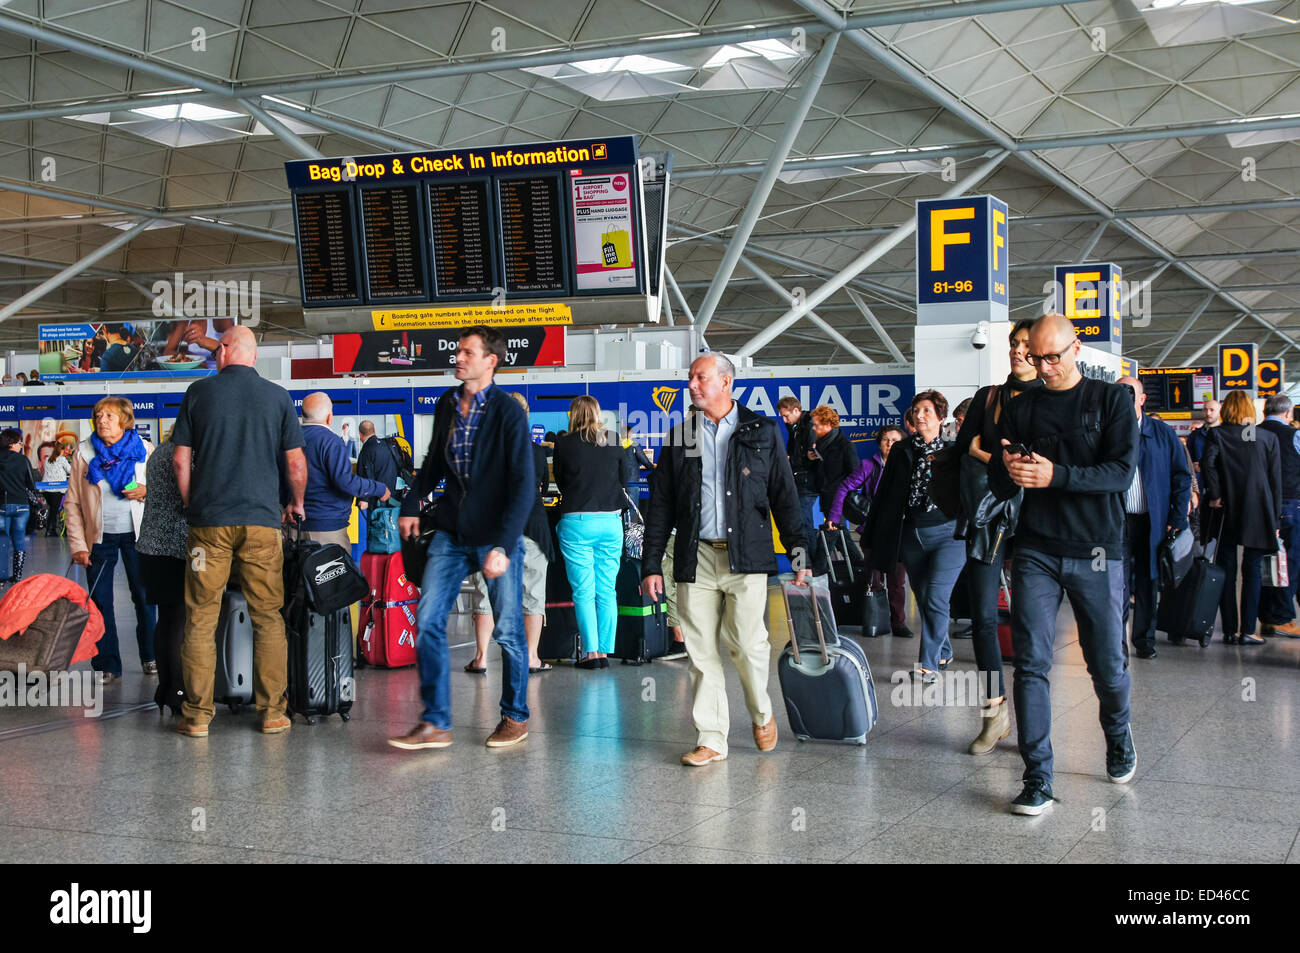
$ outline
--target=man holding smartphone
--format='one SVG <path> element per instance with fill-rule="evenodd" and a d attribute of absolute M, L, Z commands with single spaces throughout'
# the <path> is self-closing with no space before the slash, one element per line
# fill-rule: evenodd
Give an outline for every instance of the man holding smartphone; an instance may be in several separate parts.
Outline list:
<path fill-rule="evenodd" d="M 994 453 L 989 463 L 990 488 L 1001 499 L 1024 490 L 1012 572 L 1012 632 L 1016 658 L 1014 697 L 1020 752 L 1026 766 L 1023 791 L 1012 803 L 1011 812 L 1033 816 L 1052 808 L 1053 759 L 1050 740 L 1051 708 L 1049 676 L 1055 640 L 1055 625 L 1062 594 L 1068 595 L 1077 622 L 1079 642 L 1100 703 L 1100 720 L 1107 742 L 1107 774 L 1114 783 L 1126 783 L 1136 771 L 1136 756 L 1129 726 L 1129 675 L 1123 631 L 1125 524 L 1124 494 L 1132 482 L 1138 451 L 1138 431 L 1131 394 L 1117 385 L 1083 377 L 1076 363 L 1081 346 L 1071 321 L 1059 313 L 1041 317 L 1030 331 L 1028 362 L 1037 367 L 1044 385 L 1009 403 L 1003 417 L 1002 453 Z"/>

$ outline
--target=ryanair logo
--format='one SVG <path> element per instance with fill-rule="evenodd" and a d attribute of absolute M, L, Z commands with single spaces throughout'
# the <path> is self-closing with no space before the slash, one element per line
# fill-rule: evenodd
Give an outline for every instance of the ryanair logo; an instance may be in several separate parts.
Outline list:
<path fill-rule="evenodd" d="M 670 413 L 672 407 L 679 392 L 677 388 L 670 386 L 660 386 L 654 388 L 652 395 L 652 399 L 655 405 L 659 407 L 664 413 Z"/>

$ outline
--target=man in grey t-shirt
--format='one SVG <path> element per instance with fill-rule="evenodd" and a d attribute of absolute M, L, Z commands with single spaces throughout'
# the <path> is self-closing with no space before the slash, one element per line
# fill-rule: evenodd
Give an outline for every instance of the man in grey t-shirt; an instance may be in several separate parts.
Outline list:
<path fill-rule="evenodd" d="M 279 528 L 284 517 L 302 517 L 306 474 L 302 432 L 288 392 L 256 374 L 256 341 L 249 328 L 237 326 L 223 334 L 217 353 L 218 374 L 195 382 L 186 392 L 173 433 L 175 474 L 189 524 L 190 561 L 186 579 L 186 633 L 182 653 L 186 697 L 177 731 L 191 737 L 206 737 L 214 713 L 215 633 L 222 599 L 234 564 L 239 564 L 239 581 L 255 631 L 253 691 L 265 734 L 289 730 L 284 695 L 287 684 L 287 645 L 281 609 L 284 601 L 282 542 Z M 282 516 L 279 497 L 279 462 L 283 459 L 292 498 Z"/>

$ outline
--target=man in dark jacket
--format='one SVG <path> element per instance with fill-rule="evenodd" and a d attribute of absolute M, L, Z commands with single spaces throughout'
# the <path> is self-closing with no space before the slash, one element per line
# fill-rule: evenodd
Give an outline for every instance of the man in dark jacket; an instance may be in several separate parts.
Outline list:
<path fill-rule="evenodd" d="M 430 543 L 417 618 L 419 630 L 417 654 L 424 711 L 420 722 L 406 735 L 389 739 L 389 744 L 404 749 L 441 748 L 451 745 L 450 670 L 446 624 L 466 577 L 480 570 L 487 581 L 490 602 L 497 621 L 495 636 L 503 655 L 501 721 L 487 741 L 488 748 L 507 747 L 527 738 L 528 653 L 522 618 L 524 544 L 522 538 L 537 493 L 527 417 L 522 408 L 493 382 L 495 370 L 505 359 L 505 337 L 496 328 L 474 327 L 461 332 L 454 373 L 462 385 L 444 392 L 435 405 L 433 431 L 415 491 L 406 495 L 399 524 L 402 537 L 418 536 L 420 504 L 445 480 L 445 489 L 434 509 L 434 523 L 438 530 Z"/>
<path fill-rule="evenodd" d="M 308 538 L 322 544 L 336 543 L 349 550 L 348 528 L 353 499 L 369 497 L 383 501 L 389 498 L 389 490 L 381 484 L 353 473 L 345 443 L 330 427 L 333 419 L 332 402 L 326 393 L 318 392 L 307 395 L 303 402 L 302 413 L 304 449 L 307 465 L 307 482 L 304 498 L 305 519 L 300 526 Z"/>
<path fill-rule="evenodd" d="M 1266 418 L 1258 427 L 1275 435 L 1278 441 L 1282 497 L 1281 537 L 1286 554 L 1289 572 L 1289 584 L 1286 588 L 1264 585 L 1260 605 L 1261 634 L 1300 638 L 1300 625 L 1296 624 L 1295 598 L 1300 579 L 1300 431 L 1289 425 L 1293 407 L 1290 399 L 1281 394 L 1265 399 L 1264 410 Z"/>
<path fill-rule="evenodd" d="M 790 394 L 778 400 L 778 412 L 787 427 L 786 455 L 790 465 L 799 501 L 801 518 L 806 539 L 811 543 L 816 536 L 813 508 L 818 499 L 820 487 L 820 466 L 814 451 L 815 438 L 812 432 L 812 416 L 802 410 L 799 399 Z M 825 573 L 824 557 L 818 552 L 814 557 L 820 564 L 812 566 L 816 574 Z"/>
<path fill-rule="evenodd" d="M 390 492 L 396 492 L 399 470 L 397 458 L 391 447 L 383 442 L 376 432 L 373 422 L 369 420 L 363 420 L 358 427 L 362 443 L 361 449 L 357 456 L 356 475 L 384 484 Z M 378 500 L 371 498 L 365 500 L 368 507 L 373 507 Z"/>
<path fill-rule="evenodd" d="M 1158 591 L 1157 549 L 1171 530 L 1187 529 L 1192 480 L 1186 453 L 1173 429 L 1163 422 L 1142 413 L 1146 398 L 1142 384 L 1135 377 L 1122 377 L 1117 383 L 1131 388 L 1140 431 L 1138 465 L 1125 496 L 1126 528 L 1125 581 L 1135 600 L 1131 640 L 1138 657 L 1144 659 L 1156 658 L 1155 632 Z M 1130 610 L 1130 601 L 1126 593 L 1123 604 L 1126 623 Z"/>
<path fill-rule="evenodd" d="M 1136 755 L 1129 726 L 1130 675 L 1124 650 L 1123 613 L 1124 492 L 1132 482 L 1138 447 L 1138 430 L 1129 393 L 1118 386 L 1083 377 L 1077 363 L 1081 345 L 1070 319 L 1053 313 L 1038 319 L 1031 330 L 1027 360 L 1037 368 L 1044 385 L 1009 402 L 1002 415 L 1002 453 L 994 452 L 989 462 L 989 487 L 999 499 L 1010 499 L 1021 486 L 1025 491 L 1017 531 L 1012 573 L 1012 632 L 1016 669 L 1013 694 L 1021 756 L 1025 763 L 1024 790 L 1011 804 L 1012 813 L 1034 816 L 1051 809 L 1053 770 L 1049 673 L 1053 662 L 1056 621 L 1063 593 L 1068 594 L 1078 629 L 1078 638 L 1099 703 L 1100 721 L 1107 741 L 1106 768 L 1111 782 L 1127 783 L 1136 771 Z M 1028 456 L 1007 449 L 1016 443 L 1029 452 Z"/>
<path fill-rule="evenodd" d="M 675 528 L 674 565 L 678 612 L 692 671 L 697 747 L 681 759 L 685 765 L 699 766 L 726 758 L 729 726 L 726 689 L 720 642 L 736 662 L 759 751 L 771 751 L 778 739 L 768 687 L 770 649 L 764 619 L 767 576 L 777 571 L 769 513 L 776 523 L 801 584 L 812 574 L 806 567 L 806 548 L 793 477 L 774 422 L 738 405 L 731 396 L 735 368 L 724 355 L 711 351 L 691 364 L 689 385 L 696 412 L 668 433 L 652 481 L 643 548 L 643 591 L 657 601 L 664 591 L 662 564 L 670 534 Z"/>

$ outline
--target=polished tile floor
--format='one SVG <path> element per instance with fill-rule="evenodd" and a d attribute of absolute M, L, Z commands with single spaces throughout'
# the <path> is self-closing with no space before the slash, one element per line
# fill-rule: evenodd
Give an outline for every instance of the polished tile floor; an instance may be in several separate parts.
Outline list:
<path fill-rule="evenodd" d="M 460 673 L 471 649 L 453 651 L 454 745 L 442 751 L 402 752 L 385 745 L 386 737 L 409 728 L 420 712 L 415 671 L 361 671 L 352 721 L 331 718 L 276 736 L 261 736 L 253 714 L 218 713 L 208 740 L 183 739 L 150 705 L 154 682 L 134 670 L 107 691 L 103 718 L 64 709 L 0 708 L 0 860 L 7 862 L 739 862 L 1300 862 L 1300 641 L 1274 640 L 1259 649 L 1215 644 L 1206 650 L 1161 645 L 1158 659 L 1133 663 L 1133 730 L 1140 761 L 1135 781 L 1122 787 L 1107 782 L 1097 709 L 1067 606 L 1062 612 L 1053 683 L 1057 807 L 1034 820 L 1007 814 L 1022 769 L 1012 736 L 984 759 L 964 753 L 980 722 L 972 708 L 917 708 L 892 704 L 891 675 L 912 666 L 918 642 L 888 638 L 865 641 L 880 698 L 881 718 L 864 747 L 795 741 L 791 735 L 772 672 L 781 742 L 770 755 L 754 750 L 735 673 L 728 672 L 733 725 L 729 760 L 700 769 L 684 768 L 677 758 L 692 746 L 688 671 L 684 660 L 590 672 L 563 667 L 530 680 L 531 737 L 517 748 L 491 752 L 482 743 L 498 720 L 499 668 L 494 655 L 487 677 Z M 34 569 L 61 572 L 68 558 L 63 542 L 37 539 Z M 128 657 L 134 645 L 132 609 L 119 569 L 117 614 Z M 974 668 L 970 641 L 956 641 L 957 667 Z"/>

